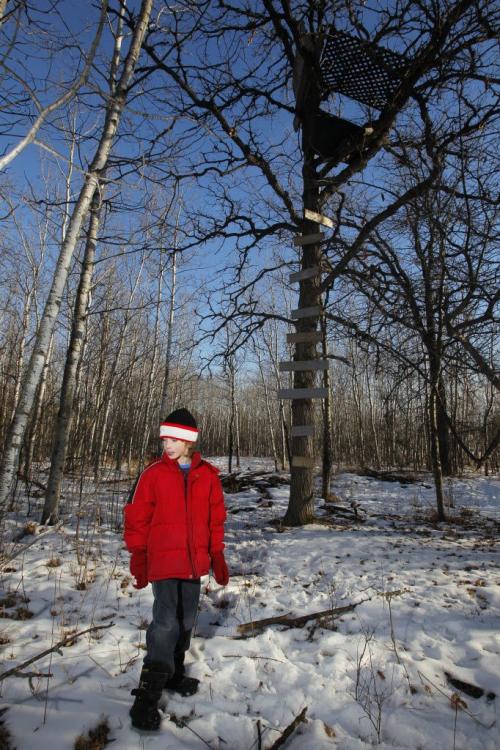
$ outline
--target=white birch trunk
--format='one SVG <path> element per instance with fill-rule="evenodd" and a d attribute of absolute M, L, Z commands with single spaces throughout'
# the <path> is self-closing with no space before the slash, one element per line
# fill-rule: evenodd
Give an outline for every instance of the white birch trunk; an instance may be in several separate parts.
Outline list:
<path fill-rule="evenodd" d="M 100 174 L 105 169 L 126 101 L 127 92 L 133 77 L 151 12 L 153 0 L 143 0 L 140 12 L 120 79 L 114 94 L 109 100 L 102 135 L 69 221 L 66 236 L 61 248 L 51 287 L 44 310 L 23 385 L 16 413 L 8 434 L 0 471 L 0 514 L 5 505 L 12 486 L 19 459 L 20 449 L 34 401 L 37 387 L 40 381 L 49 343 L 54 329 L 75 248 L 83 222 L 87 216 L 94 193 L 98 184 Z"/>
<path fill-rule="evenodd" d="M 0 0 L 0 26 L 3 25 L 5 12 L 7 3 L 7 0 Z"/>
<path fill-rule="evenodd" d="M 26 346 L 28 335 L 28 331 L 29 319 L 34 291 L 34 285 L 28 292 L 23 309 L 21 329 L 21 339 L 19 347 L 19 351 L 16 364 L 16 377 L 12 410 L 11 416 L 11 420 L 13 420 L 19 400 L 21 390 L 21 386 L 24 367 L 24 359 Z"/>
<path fill-rule="evenodd" d="M 50 471 L 41 522 L 53 524 L 58 522 L 60 493 L 73 414 L 73 409 L 77 375 L 81 362 L 92 276 L 99 223 L 100 195 L 96 190 L 93 200 L 80 280 L 76 296 L 71 335 L 66 360 L 56 427 L 55 440 L 52 453 Z"/>
<path fill-rule="evenodd" d="M 24 477 L 29 481 L 31 473 L 31 468 L 33 460 L 35 442 L 35 438 L 37 433 L 37 428 L 41 422 L 42 410 L 47 385 L 47 381 L 54 345 L 54 337 L 52 337 L 48 348 L 46 360 L 45 360 L 39 387 L 37 391 L 34 409 L 34 413 L 27 439 L 24 454 Z"/>

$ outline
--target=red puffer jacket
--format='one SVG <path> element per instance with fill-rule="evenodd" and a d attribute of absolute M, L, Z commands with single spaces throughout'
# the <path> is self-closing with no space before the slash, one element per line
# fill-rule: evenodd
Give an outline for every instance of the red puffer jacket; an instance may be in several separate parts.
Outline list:
<path fill-rule="evenodd" d="M 214 552 L 223 551 L 224 522 L 226 515 L 222 488 L 217 469 L 202 459 L 199 453 L 193 453 L 190 471 L 185 475 L 176 461 L 171 459 L 165 454 L 146 468 L 141 474 L 131 502 L 124 507 L 125 521 L 124 540 L 129 551 L 147 549 L 148 581 L 154 581 L 169 578 L 197 578 L 208 573 L 210 568 L 210 557 Z"/>

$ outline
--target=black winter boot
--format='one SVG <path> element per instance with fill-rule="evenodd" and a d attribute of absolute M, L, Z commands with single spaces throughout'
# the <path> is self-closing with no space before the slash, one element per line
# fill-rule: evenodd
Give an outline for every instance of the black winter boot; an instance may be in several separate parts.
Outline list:
<path fill-rule="evenodd" d="M 177 613 L 179 621 L 181 622 L 181 631 L 175 647 L 174 656 L 174 673 L 166 682 L 164 686 L 166 690 L 174 691 L 184 697 L 195 694 L 198 690 L 199 680 L 185 675 L 185 667 L 184 665 L 186 652 L 189 648 L 191 639 L 191 629 L 186 630 L 183 626 L 183 619 L 182 600 L 179 595 L 179 608 Z"/>
<path fill-rule="evenodd" d="M 158 710 L 158 703 L 161 697 L 163 687 L 168 676 L 164 669 L 163 665 L 156 663 L 152 663 L 143 666 L 138 687 L 131 691 L 131 694 L 135 696 L 135 700 L 129 712 L 132 722 L 132 726 L 141 731 L 156 731 L 160 728 L 161 716 Z"/>
<path fill-rule="evenodd" d="M 192 695 L 196 693 L 198 689 L 199 681 L 198 679 L 182 675 L 174 676 L 167 680 L 164 685 L 165 689 L 176 692 L 184 697 Z"/>

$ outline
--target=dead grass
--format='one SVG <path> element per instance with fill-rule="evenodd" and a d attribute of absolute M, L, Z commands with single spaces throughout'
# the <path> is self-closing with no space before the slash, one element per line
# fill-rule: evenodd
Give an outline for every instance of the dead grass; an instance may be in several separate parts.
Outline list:
<path fill-rule="evenodd" d="M 29 602 L 29 599 L 15 592 L 8 594 L 0 600 L 0 617 L 15 620 L 25 620 L 33 618 L 34 613 L 25 606 L 23 606 Z"/>
<path fill-rule="evenodd" d="M 5 722 L 4 716 L 7 710 L 6 706 L 5 708 L 0 709 L 0 750 L 15 750 L 14 742 L 10 731 Z"/>
<path fill-rule="evenodd" d="M 108 722 L 108 718 L 103 716 L 95 727 L 90 729 L 84 734 L 80 734 L 76 739 L 74 745 L 74 750 L 103 750 L 111 741 L 109 737 L 111 730 Z"/>

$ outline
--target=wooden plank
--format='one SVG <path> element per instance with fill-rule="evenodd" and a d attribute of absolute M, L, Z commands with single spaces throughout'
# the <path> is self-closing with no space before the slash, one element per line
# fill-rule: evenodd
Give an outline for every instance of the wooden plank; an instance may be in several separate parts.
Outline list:
<path fill-rule="evenodd" d="M 334 224 L 333 220 L 323 215 L 305 208 L 304 215 L 306 219 L 319 223 L 330 228 L 334 228 Z"/>
<path fill-rule="evenodd" d="M 291 318 L 301 318 L 317 316 L 321 313 L 321 306 L 310 306 L 312 307 L 299 308 L 291 311 Z"/>
<path fill-rule="evenodd" d="M 323 241 L 325 235 L 322 231 L 318 233 L 314 233 L 306 235 L 299 235 L 294 238 L 293 243 L 296 246 L 302 246 L 312 244 Z"/>
<path fill-rule="evenodd" d="M 323 371 L 329 369 L 329 362 L 326 360 L 321 360 L 290 361 L 283 361 L 279 363 L 279 370 L 283 372 L 308 371 L 312 370 L 316 371 L 320 370 Z"/>
<path fill-rule="evenodd" d="M 328 394 L 328 388 L 293 388 L 289 389 L 278 389 L 278 398 L 283 399 L 303 399 L 326 398 Z"/>
<path fill-rule="evenodd" d="M 315 432 L 315 427 L 312 425 L 299 425 L 291 427 L 291 437 L 307 437 L 314 436 Z"/>
<path fill-rule="evenodd" d="M 314 267 L 307 268 L 297 272 L 295 272 L 289 275 L 289 282 L 292 283 L 305 279 L 311 278 L 320 274 L 322 270 L 317 266 L 312 266 Z"/>
<path fill-rule="evenodd" d="M 287 343 L 319 343 L 322 339 L 322 333 L 318 331 L 308 331 L 306 332 L 291 333 L 286 335 L 286 339 Z"/>
<path fill-rule="evenodd" d="M 305 468 L 314 468 L 316 464 L 316 460 L 313 458 L 302 456 L 292 456 L 292 467 Z"/>

